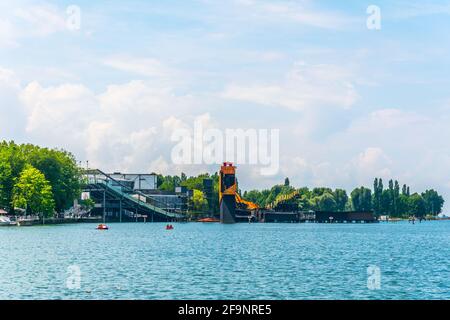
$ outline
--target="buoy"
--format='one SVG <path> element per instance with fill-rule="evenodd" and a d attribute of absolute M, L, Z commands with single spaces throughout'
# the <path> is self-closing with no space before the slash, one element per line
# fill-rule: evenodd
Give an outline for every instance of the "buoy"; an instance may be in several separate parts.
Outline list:
<path fill-rule="evenodd" d="M 108 230 L 109 228 L 107 225 L 103 224 L 99 224 L 96 229 L 99 230 Z"/>

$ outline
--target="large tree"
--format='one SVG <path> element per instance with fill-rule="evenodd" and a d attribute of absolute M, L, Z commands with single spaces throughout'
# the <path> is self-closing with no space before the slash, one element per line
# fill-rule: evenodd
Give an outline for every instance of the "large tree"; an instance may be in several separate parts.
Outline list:
<path fill-rule="evenodd" d="M 49 182 L 45 177 L 43 173 L 30 165 L 27 165 L 22 172 L 14 185 L 13 194 L 13 203 L 14 207 L 25 209 L 27 214 L 38 214 L 45 217 L 48 217 L 53 215 L 55 207 L 55 203 L 53 197 L 52 188 Z"/>
<path fill-rule="evenodd" d="M 422 197 L 422 196 L 417 193 L 415 193 L 410 196 L 408 201 L 409 203 L 409 213 L 417 217 L 423 217 L 426 213 L 426 206 L 425 201 Z"/>
<path fill-rule="evenodd" d="M 333 193 L 334 198 L 336 205 L 336 211 L 344 211 L 348 200 L 348 196 L 345 190 L 341 189 L 336 189 Z"/>
<path fill-rule="evenodd" d="M 355 211 L 371 211 L 372 209 L 372 202 L 371 189 L 366 188 L 362 186 L 362 187 L 354 189 L 351 193 L 352 204 Z"/>
<path fill-rule="evenodd" d="M 399 184 L 397 180 L 395 180 L 394 185 L 394 187 L 392 197 L 393 208 L 392 209 L 395 216 L 398 216 L 399 212 L 398 207 L 399 198 L 400 194 L 400 188 Z"/>
<path fill-rule="evenodd" d="M 30 149 L 25 151 L 27 162 L 42 172 L 51 185 L 53 191 L 56 209 L 59 212 L 69 208 L 73 205 L 73 200 L 79 196 L 81 192 L 80 177 L 81 173 L 72 154 L 65 151 L 42 148 L 26 145 Z"/>
<path fill-rule="evenodd" d="M 195 189 L 193 191 L 192 203 L 193 203 L 194 210 L 199 211 L 203 211 L 207 209 L 208 203 L 204 193 L 202 191 Z"/>
<path fill-rule="evenodd" d="M 0 207 L 9 207 L 11 191 L 7 184 L 12 183 L 12 171 L 10 163 L 3 158 L 0 153 Z"/>
<path fill-rule="evenodd" d="M 336 202 L 332 194 L 328 192 L 326 192 L 322 194 L 323 195 L 313 197 L 310 202 L 313 208 L 318 211 L 336 211 Z"/>
<path fill-rule="evenodd" d="M 384 189 L 381 195 L 380 208 L 380 213 L 387 215 L 392 215 L 392 210 L 391 212 L 392 204 L 392 197 L 391 193 L 389 189 Z"/>
<path fill-rule="evenodd" d="M 6 142 L 4 141 L 0 143 L 0 206 L 7 208 L 12 212 L 13 190 L 14 184 L 26 165 L 30 165 L 42 172 L 52 187 L 52 194 L 55 201 L 55 206 L 57 211 L 62 211 L 68 208 L 73 204 L 73 200 L 79 197 L 81 190 L 81 172 L 73 155 L 63 150 L 58 150 L 43 148 L 29 144 L 25 144 L 19 145 L 13 142 Z"/>
<path fill-rule="evenodd" d="M 372 205 L 373 209 L 376 214 L 380 214 L 381 212 L 381 197 L 383 190 L 382 180 L 377 178 L 374 179 L 373 188 L 374 192 L 373 193 Z"/>
<path fill-rule="evenodd" d="M 285 180 L 284 184 L 285 186 L 289 186 L 290 185 L 290 181 L 288 177 L 286 177 Z"/>
<path fill-rule="evenodd" d="M 442 208 L 444 203 L 444 201 L 443 197 L 438 194 L 435 190 L 431 189 L 432 190 L 427 190 L 421 194 L 421 195 L 425 202 L 425 206 L 426 212 L 427 214 L 436 215 L 437 215 L 442 212 Z"/>
<path fill-rule="evenodd" d="M 25 165 L 25 161 L 23 153 L 19 145 L 18 145 L 13 142 L 6 142 L 4 141 L 0 143 L 0 206 L 8 209 L 13 213 L 13 191 L 14 183 L 15 179 L 19 176 L 23 169 Z"/>
<path fill-rule="evenodd" d="M 399 197 L 397 206 L 398 212 L 397 217 L 408 217 L 410 211 L 409 204 L 409 198 L 406 194 L 406 191 L 405 194 L 400 194 Z"/>

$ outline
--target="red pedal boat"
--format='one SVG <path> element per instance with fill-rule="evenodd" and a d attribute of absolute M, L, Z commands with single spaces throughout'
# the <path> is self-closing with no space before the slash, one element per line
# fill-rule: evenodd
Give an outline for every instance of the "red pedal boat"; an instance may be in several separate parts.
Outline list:
<path fill-rule="evenodd" d="M 99 230 L 107 230 L 110 228 L 105 224 L 99 224 L 96 229 Z"/>

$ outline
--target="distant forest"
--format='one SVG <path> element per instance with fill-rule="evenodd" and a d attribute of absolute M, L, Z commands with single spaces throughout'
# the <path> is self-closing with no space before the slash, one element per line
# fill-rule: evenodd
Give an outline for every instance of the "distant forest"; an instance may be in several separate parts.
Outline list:
<path fill-rule="evenodd" d="M 298 195 L 294 200 L 298 205 L 299 210 L 328 211 L 373 211 L 377 215 L 388 215 L 392 217 L 406 218 L 413 215 L 417 217 L 429 215 L 435 216 L 442 212 L 444 201 L 443 197 L 436 191 L 432 189 L 419 193 L 410 191 L 410 187 L 405 184 L 401 186 L 397 180 L 389 180 L 386 188 L 381 178 L 374 178 L 373 189 L 362 186 L 356 188 L 348 195 L 345 189 L 333 189 L 325 187 L 311 188 L 306 187 L 296 188 L 290 185 L 289 178 L 286 178 L 283 184 L 275 185 L 270 189 L 246 191 L 241 194 L 244 199 L 257 203 L 261 207 L 265 207 L 281 197 L 297 191 Z M 210 201 L 214 201 L 209 208 L 218 213 L 219 208 L 218 199 L 218 173 L 211 175 L 207 173 L 189 177 L 182 173 L 181 176 L 166 176 L 158 175 L 158 188 L 162 190 L 173 191 L 176 186 L 185 186 L 189 189 L 197 191 L 194 206 L 198 211 L 209 207 L 204 195 L 203 179 L 208 178 L 213 180 L 214 194 Z"/>

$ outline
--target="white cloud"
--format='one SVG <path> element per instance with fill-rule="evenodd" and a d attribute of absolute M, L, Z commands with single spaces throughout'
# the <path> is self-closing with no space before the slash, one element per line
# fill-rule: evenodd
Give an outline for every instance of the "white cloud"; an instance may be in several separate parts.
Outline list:
<path fill-rule="evenodd" d="M 16 37 L 16 32 L 12 23 L 7 19 L 2 19 L 0 16 L 0 48 L 8 48 L 15 47 L 17 46 Z"/>
<path fill-rule="evenodd" d="M 389 169 L 392 164 L 392 162 L 388 156 L 384 152 L 381 148 L 377 147 L 368 147 L 362 152 L 352 161 L 352 165 L 350 169 L 356 176 L 356 180 L 360 183 L 366 183 L 367 181 L 376 177 L 388 178 L 392 173 L 390 169 Z"/>
<path fill-rule="evenodd" d="M 20 82 L 15 73 L 11 70 L 4 68 L 0 67 L 0 86 L 5 87 L 13 88 L 17 89 L 20 88 Z"/>
<path fill-rule="evenodd" d="M 157 59 L 153 58 L 139 58 L 127 56 L 113 56 L 115 57 L 110 57 L 105 60 L 104 64 L 115 69 L 130 73 L 148 77 L 169 77 L 174 76 L 174 71 L 167 67 Z"/>
<path fill-rule="evenodd" d="M 70 83 L 45 87 L 34 81 L 16 92 L 25 110 L 26 132 L 31 141 L 48 146 L 59 146 L 74 152 L 80 159 L 89 160 L 90 165 L 108 170 L 137 171 L 148 169 L 153 162 L 160 157 L 169 163 L 172 144 L 170 137 L 172 130 L 179 126 L 187 126 L 183 120 L 172 116 L 176 110 L 191 109 L 192 97 L 175 96 L 170 88 L 155 87 L 143 81 L 131 81 L 125 84 L 108 86 L 104 92 L 95 94 L 83 85 Z M 0 72 L 0 81 L 11 77 L 11 72 Z M 202 115 L 199 120 L 206 123 L 210 121 L 209 115 Z"/>
<path fill-rule="evenodd" d="M 396 19 L 406 19 L 419 17 L 431 15 L 450 15 L 450 4 L 441 4 L 421 2 L 419 3 L 406 3 L 401 6 L 401 8 L 391 9 L 391 14 L 387 17 L 392 17 Z"/>
<path fill-rule="evenodd" d="M 351 19 L 342 13 L 329 11 L 314 8 L 312 1 L 279 1 L 275 2 L 271 1 L 255 0 L 235 0 L 235 4 L 239 5 L 239 13 L 249 18 L 267 21 L 271 21 L 279 23 L 280 21 L 287 22 L 291 22 L 302 25 L 319 28 L 332 29 L 337 29 L 348 25 Z"/>
<path fill-rule="evenodd" d="M 358 98 L 357 92 L 352 83 L 352 76 L 350 72 L 340 67 L 332 65 L 308 65 L 304 63 L 296 63 L 293 68 L 289 71 L 282 83 L 268 84 L 239 84 L 235 83 L 228 86 L 223 93 L 222 97 L 230 99 L 246 101 L 269 106 L 279 106 L 298 111 L 321 106 L 348 108 L 352 107 Z"/>
<path fill-rule="evenodd" d="M 43 5 L 28 5 L 15 9 L 14 16 L 24 24 L 24 30 L 26 29 L 29 34 L 37 36 L 46 36 L 53 33 L 67 30 L 66 27 L 66 20 L 65 12 L 52 5 L 47 4 Z"/>
<path fill-rule="evenodd" d="M 38 4 L 26 1 L 6 1 L 0 4 L 0 48 L 7 49 L 13 49 L 21 46 L 25 44 L 24 39 L 37 38 L 43 38 L 56 33 L 67 32 L 66 22 L 67 16 L 64 8 L 43 2 Z"/>
<path fill-rule="evenodd" d="M 58 86 L 43 88 L 38 82 L 32 82 L 26 86 L 20 96 L 28 112 L 28 118 L 27 131 L 46 131 L 56 128 L 67 130 L 77 129 L 77 124 L 81 123 L 90 118 L 90 114 L 95 113 L 97 104 L 96 98 L 90 90 L 84 86 L 79 84 L 65 84 Z"/>
<path fill-rule="evenodd" d="M 404 127 L 415 128 L 430 124 L 430 119 L 422 115 L 420 115 L 414 112 L 409 112 L 398 109 L 391 108 L 387 109 L 380 109 L 371 113 L 366 117 L 355 121 L 350 130 L 355 133 L 359 132 L 359 133 L 371 131 L 392 130 Z"/>
<path fill-rule="evenodd" d="M 0 138 L 14 139 L 14 138 L 22 133 L 24 129 L 23 108 L 18 98 L 21 89 L 20 85 L 20 81 L 12 70 L 0 67 Z"/>

